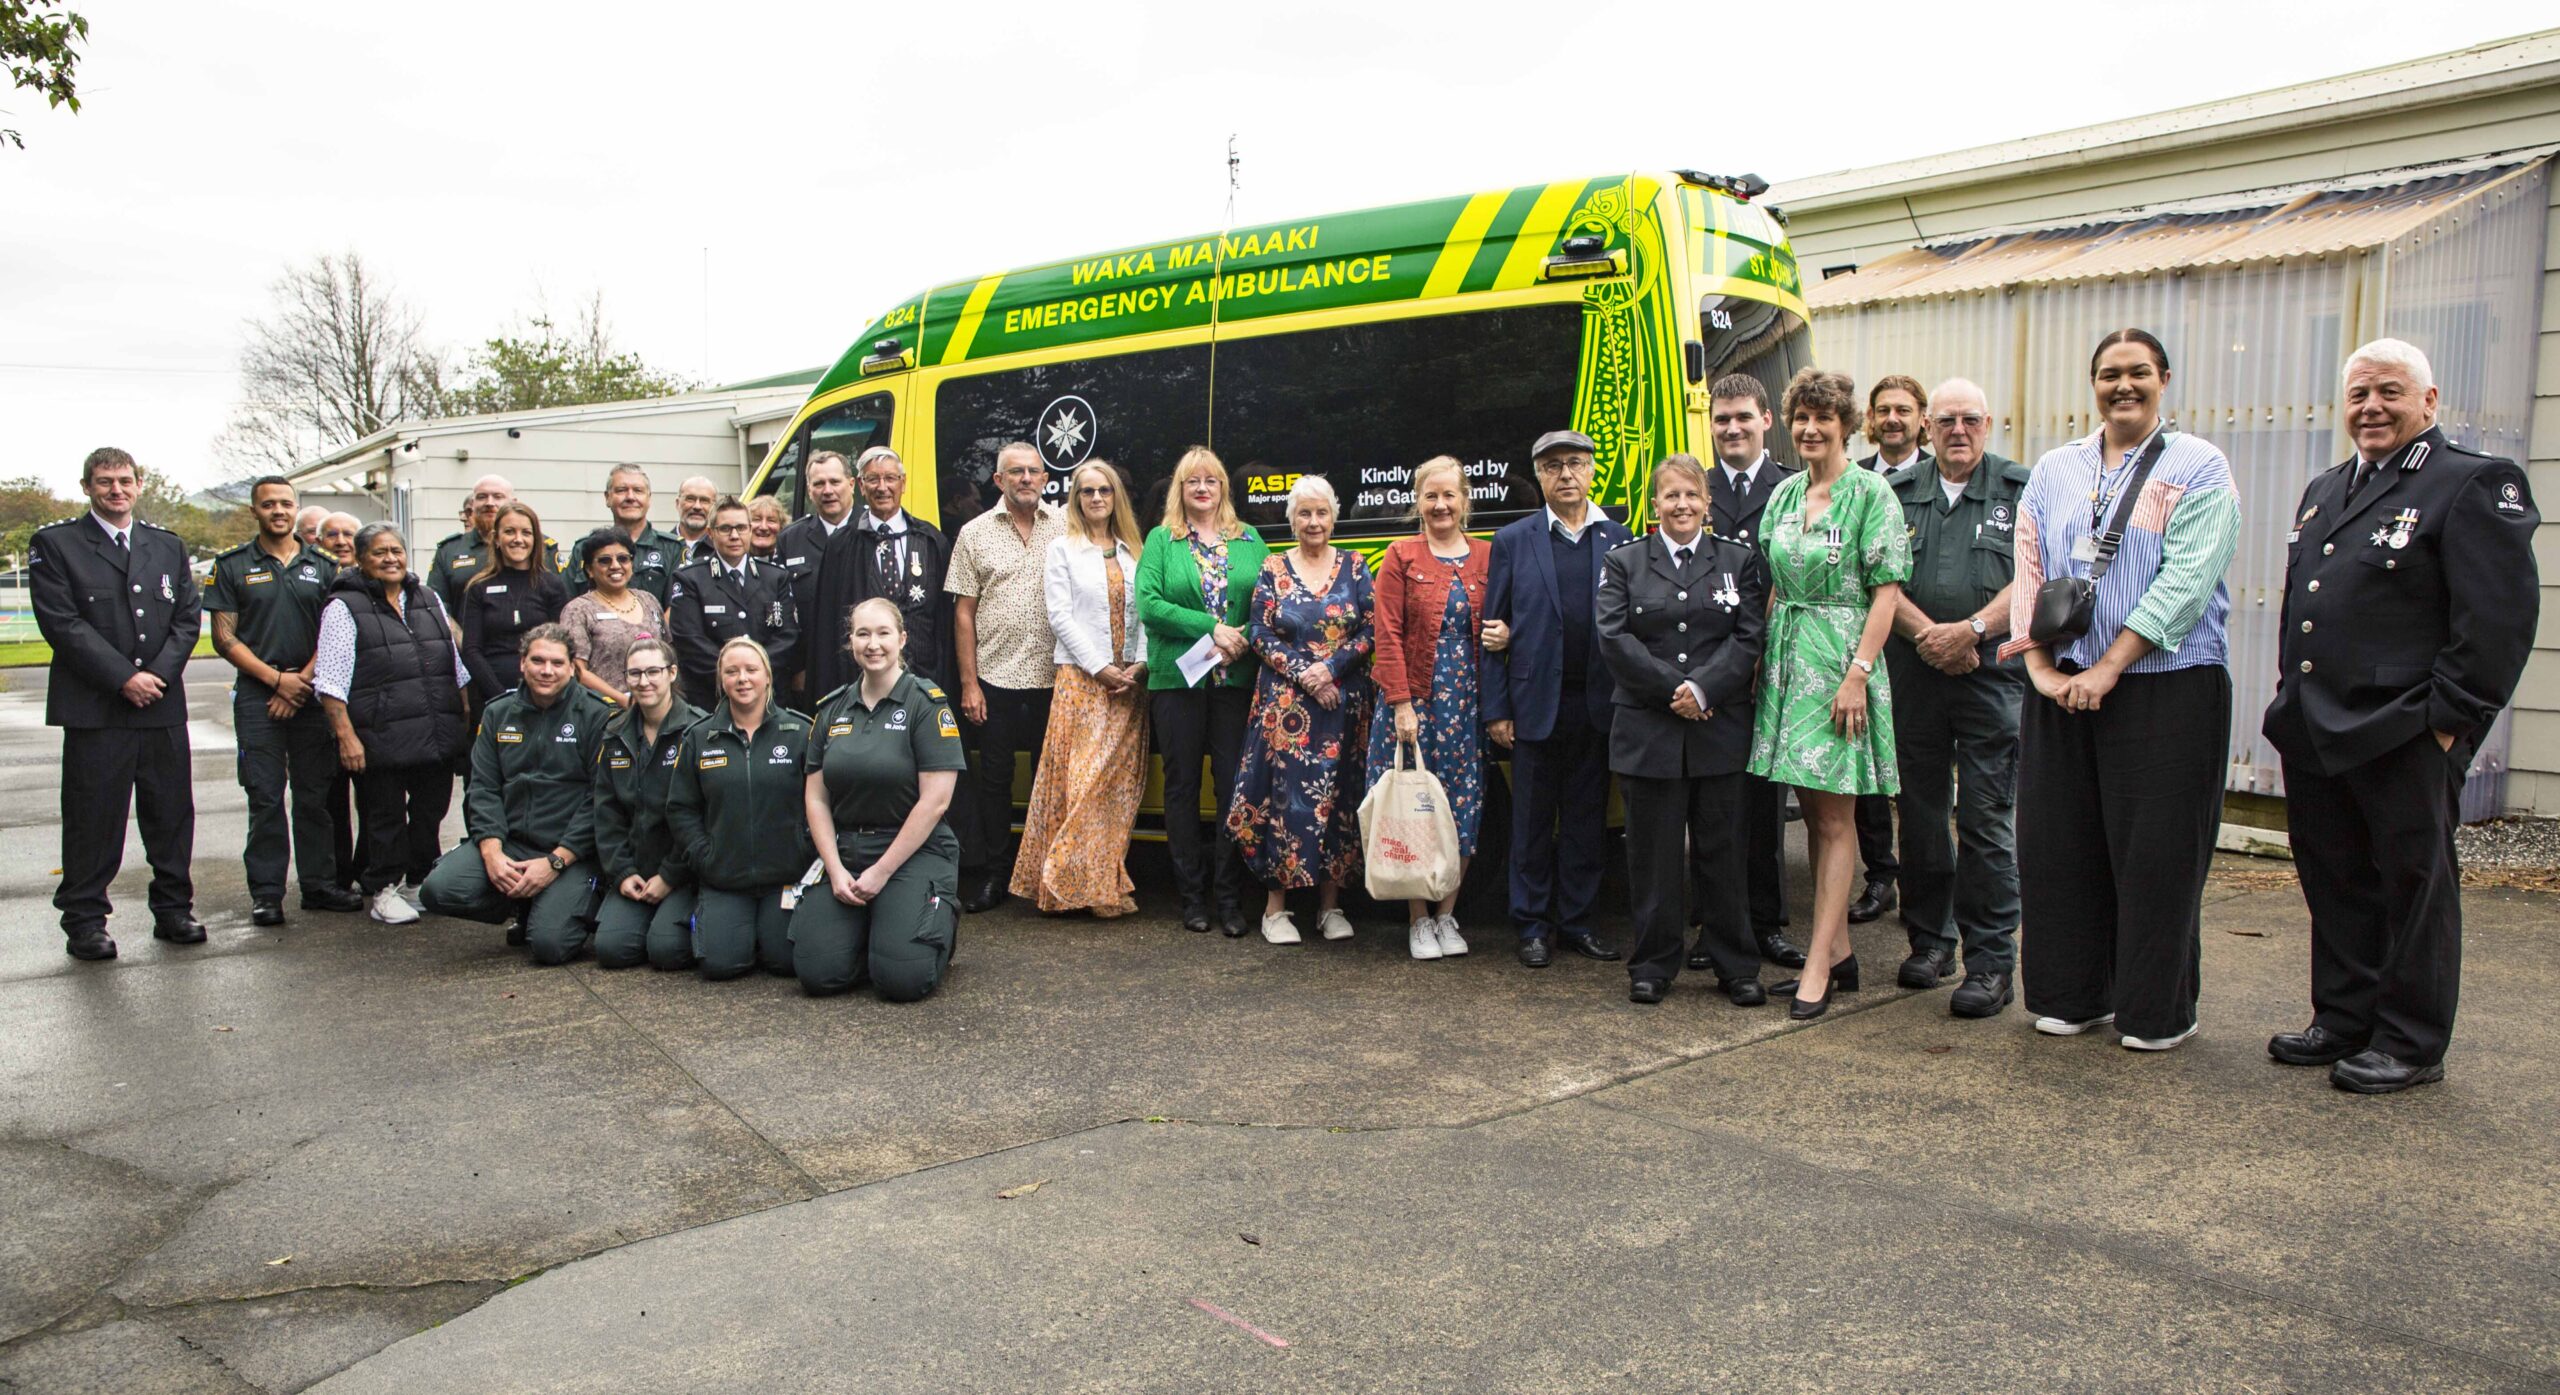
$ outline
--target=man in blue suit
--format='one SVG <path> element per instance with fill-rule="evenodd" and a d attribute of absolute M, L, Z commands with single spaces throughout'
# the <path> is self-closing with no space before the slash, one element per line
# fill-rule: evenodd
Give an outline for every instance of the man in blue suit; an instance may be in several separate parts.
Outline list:
<path fill-rule="evenodd" d="M 1621 952 L 1593 935 L 1590 917 L 1603 874 L 1612 684 L 1596 636 L 1595 607 L 1602 557 L 1633 534 L 1590 503 L 1595 447 L 1587 436 L 1562 430 L 1546 433 L 1533 445 L 1533 469 L 1547 507 L 1498 531 L 1491 544 L 1481 691 L 1489 736 L 1512 753 L 1513 822 L 1510 855 L 1510 902 L 1520 938 L 1518 957 L 1530 969 L 1548 966 L 1557 939 L 1586 958 L 1615 962 Z"/>

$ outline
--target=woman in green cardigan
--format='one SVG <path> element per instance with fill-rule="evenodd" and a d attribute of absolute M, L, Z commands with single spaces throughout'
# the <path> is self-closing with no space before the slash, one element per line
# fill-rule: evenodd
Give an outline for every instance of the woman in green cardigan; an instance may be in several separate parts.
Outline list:
<path fill-rule="evenodd" d="M 1255 666 L 1244 629 L 1254 584 L 1268 552 L 1261 538 L 1241 523 L 1232 503 L 1226 466 L 1205 446 L 1186 451 L 1171 476 L 1164 522 L 1147 537 L 1135 585 L 1140 622 L 1148 640 L 1148 681 L 1157 746 L 1164 763 L 1163 800 L 1169 846 L 1181 894 L 1183 925 L 1192 932 L 1207 932 L 1213 892 L 1220 927 L 1228 937 L 1243 937 L 1251 927 L 1240 904 L 1245 872 L 1223 823 L 1239 764 Z M 1198 815 L 1204 752 L 1216 798 L 1213 863 Z M 1217 660 L 1195 685 L 1186 680 L 1180 660 L 1206 637 Z"/>

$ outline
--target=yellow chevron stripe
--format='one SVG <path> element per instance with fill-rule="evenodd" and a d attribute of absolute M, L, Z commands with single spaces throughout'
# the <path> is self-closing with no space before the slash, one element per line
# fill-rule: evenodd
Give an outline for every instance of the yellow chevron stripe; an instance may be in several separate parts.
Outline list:
<path fill-rule="evenodd" d="M 1507 190 L 1475 195 L 1462 210 L 1420 293 L 1422 299 L 1444 297 L 1458 291 L 1490 225 L 1507 197 Z"/>
<path fill-rule="evenodd" d="M 945 365 L 965 362 L 991 298 L 1004 277 L 998 274 L 981 279 L 975 286 L 966 301 L 954 331 L 939 362 Z"/>
<path fill-rule="evenodd" d="M 1495 290 L 1517 289 L 1534 283 L 1556 235 L 1588 181 L 1566 181 L 1548 185 L 1534 203 L 1493 284 Z"/>

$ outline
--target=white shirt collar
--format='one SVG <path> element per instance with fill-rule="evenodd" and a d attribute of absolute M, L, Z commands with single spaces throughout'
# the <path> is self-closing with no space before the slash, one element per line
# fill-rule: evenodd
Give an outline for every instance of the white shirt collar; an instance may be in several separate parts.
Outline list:
<path fill-rule="evenodd" d="M 1662 541 L 1666 560 L 1675 559 L 1678 551 L 1683 548 L 1691 549 L 1693 558 L 1698 549 L 1702 547 L 1707 532 L 1703 527 L 1684 542 L 1675 541 L 1666 528 L 1657 528 L 1657 535 Z"/>
<path fill-rule="evenodd" d="M 1740 469 L 1719 462 L 1719 467 L 1724 470 L 1729 484 L 1747 490 L 1756 478 L 1756 471 L 1770 459 L 1765 449 L 1750 466 Z"/>
<path fill-rule="evenodd" d="M 1561 519 L 1552 505 L 1546 507 L 1545 512 L 1550 521 L 1551 527 L 1565 532 L 1569 542 L 1578 544 L 1583 536 L 1598 520 L 1601 515 L 1596 507 L 1586 502 L 1586 510 L 1582 528 L 1576 529 Z"/>
<path fill-rule="evenodd" d="M 862 527 L 867 531 L 895 536 L 904 534 L 908 529 L 908 518 L 902 509 L 885 520 L 865 509 L 862 514 Z"/>
<path fill-rule="evenodd" d="M 93 510 L 89 516 L 110 538 L 124 541 L 130 547 L 130 534 L 133 524 L 130 520 L 125 527 L 119 528 L 108 523 Z"/>

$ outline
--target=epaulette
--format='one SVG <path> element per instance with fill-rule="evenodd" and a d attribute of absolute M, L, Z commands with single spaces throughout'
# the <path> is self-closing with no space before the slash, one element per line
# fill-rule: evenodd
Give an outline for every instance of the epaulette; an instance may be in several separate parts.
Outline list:
<path fill-rule="evenodd" d="M 173 538 L 177 536 L 172 530 L 136 517 L 132 522 L 132 527 L 144 529 L 169 535 Z"/>

